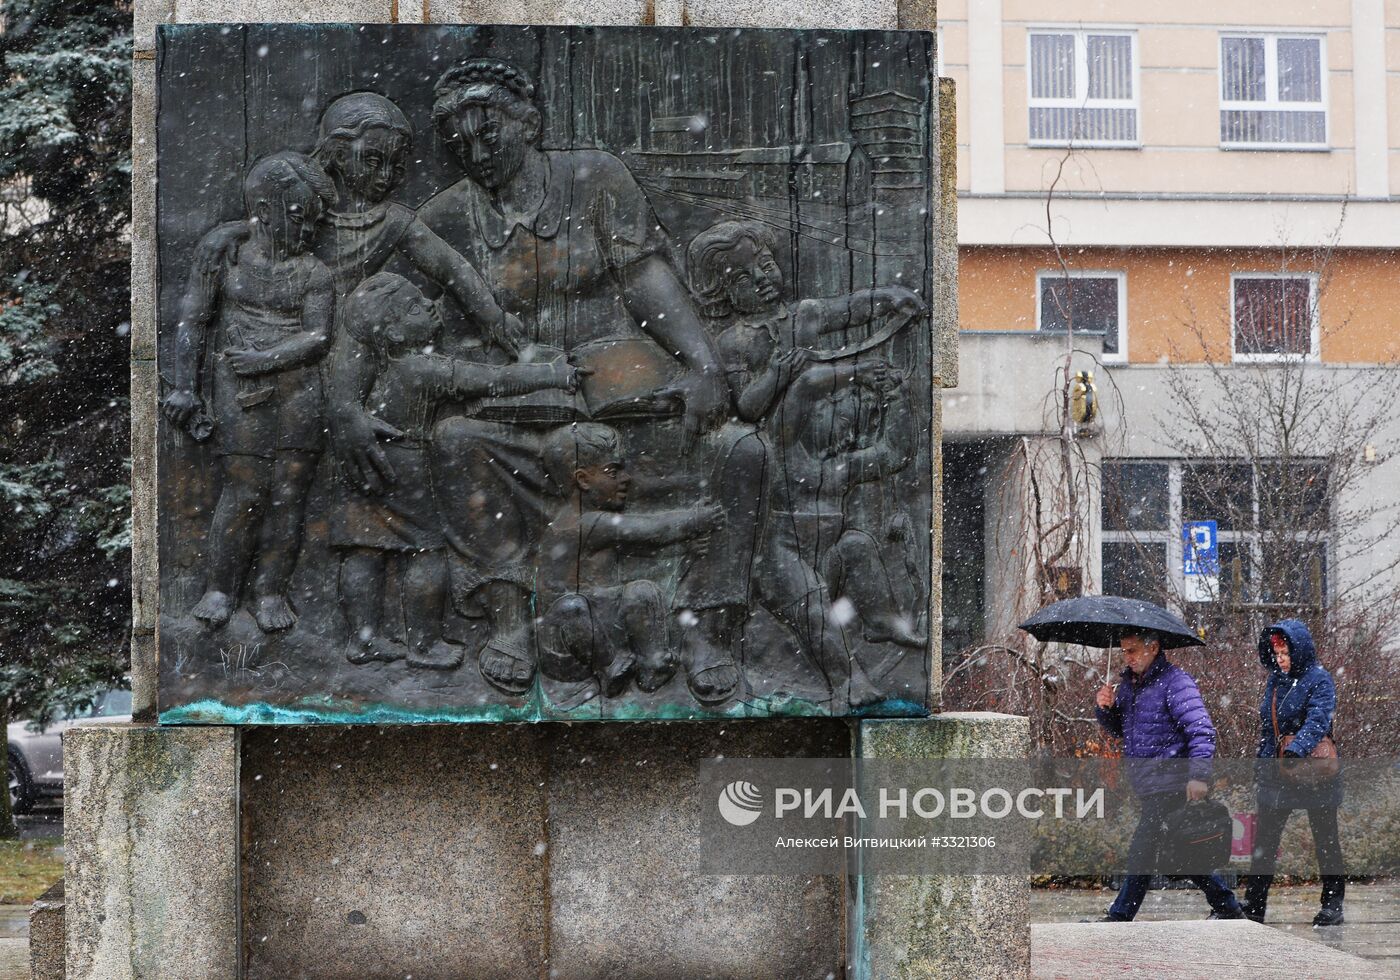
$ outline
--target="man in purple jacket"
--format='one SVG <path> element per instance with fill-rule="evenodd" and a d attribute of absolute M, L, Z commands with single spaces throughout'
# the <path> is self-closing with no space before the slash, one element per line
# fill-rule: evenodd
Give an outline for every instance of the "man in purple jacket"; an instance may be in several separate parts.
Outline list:
<path fill-rule="evenodd" d="M 1207 795 L 1210 761 L 1215 754 L 1216 732 L 1192 676 L 1168 662 L 1156 635 L 1124 636 L 1120 642 L 1126 667 L 1116 690 L 1105 684 L 1097 694 L 1096 717 L 1110 734 L 1123 740 L 1123 753 L 1133 787 L 1140 797 L 1142 813 L 1129 847 L 1125 877 L 1118 896 L 1102 921 L 1132 921 L 1149 889 L 1160 846 L 1164 815 Z M 1196 875 L 1190 880 L 1204 892 L 1212 909 L 1211 919 L 1242 919 L 1244 911 L 1219 875 Z M 1183 759 L 1184 763 L 1151 764 L 1145 760 Z"/>

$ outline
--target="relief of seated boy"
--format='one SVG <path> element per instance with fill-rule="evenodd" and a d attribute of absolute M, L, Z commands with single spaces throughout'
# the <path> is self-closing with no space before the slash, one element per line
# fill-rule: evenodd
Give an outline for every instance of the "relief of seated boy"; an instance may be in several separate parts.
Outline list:
<path fill-rule="evenodd" d="M 690 508 L 631 512 L 626 509 L 631 483 L 619 434 L 609 426 L 593 423 L 576 423 L 558 428 L 547 437 L 543 451 L 546 473 L 566 498 L 545 530 L 541 543 L 539 589 L 542 608 L 546 610 L 538 632 L 542 672 L 564 682 L 595 679 L 605 697 L 621 695 L 632 677 L 646 693 L 659 689 L 673 676 L 678 662 L 667 637 L 667 606 L 656 583 L 643 579 L 627 580 L 622 557 L 628 553 L 648 553 L 669 545 L 701 539 L 723 525 L 722 508 L 710 501 Z"/>

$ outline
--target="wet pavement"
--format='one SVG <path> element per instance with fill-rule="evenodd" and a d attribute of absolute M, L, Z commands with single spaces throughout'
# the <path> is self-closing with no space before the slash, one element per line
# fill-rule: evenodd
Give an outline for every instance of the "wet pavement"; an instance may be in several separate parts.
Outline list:
<path fill-rule="evenodd" d="M 0 938 L 0 980 L 30 980 L 30 967 L 27 944 L 24 940 Z"/>
<path fill-rule="evenodd" d="M 1283 980 L 1387 980 L 1397 976 L 1389 964 L 1352 955 L 1248 920 L 1208 921 L 1199 919 L 1183 921 L 1164 920 L 1123 923 L 1052 923 L 1031 925 L 1032 980 L 1209 980 L 1237 976 Z"/>
<path fill-rule="evenodd" d="M 1400 880 L 1393 879 L 1374 884 L 1348 883 L 1345 905 L 1346 925 L 1318 930 L 1310 925 L 1318 909 L 1320 886 L 1277 886 L 1271 891 L 1266 925 L 1294 937 L 1322 944 L 1342 952 L 1366 958 L 1393 976 L 1400 977 Z M 1053 890 L 1037 889 L 1032 892 L 1031 917 L 1033 923 L 1078 923 L 1081 919 L 1101 917 L 1115 895 L 1110 890 Z M 1138 922 L 1204 920 L 1210 911 L 1203 896 L 1195 888 L 1151 891 L 1138 916 Z"/>

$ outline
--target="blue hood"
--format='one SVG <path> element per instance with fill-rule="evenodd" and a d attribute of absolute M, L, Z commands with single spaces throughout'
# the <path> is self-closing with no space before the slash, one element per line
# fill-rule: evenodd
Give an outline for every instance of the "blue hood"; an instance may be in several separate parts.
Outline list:
<path fill-rule="evenodd" d="M 1290 649 L 1290 668 L 1288 675 L 1296 678 L 1301 676 L 1316 662 L 1316 653 L 1313 639 L 1307 627 L 1302 621 L 1295 619 L 1287 619 L 1271 625 L 1261 632 L 1258 647 L 1258 654 L 1262 665 L 1269 670 L 1277 670 L 1272 653 L 1271 636 L 1274 632 L 1281 632 L 1287 639 Z"/>

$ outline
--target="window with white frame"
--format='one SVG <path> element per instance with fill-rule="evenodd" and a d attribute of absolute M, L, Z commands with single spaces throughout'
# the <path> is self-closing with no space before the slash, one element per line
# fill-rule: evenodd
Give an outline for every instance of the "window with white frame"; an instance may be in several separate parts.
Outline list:
<path fill-rule="evenodd" d="M 1029 140 L 1032 145 L 1068 145 L 1135 146 L 1139 144 L 1138 128 L 1136 35 L 1130 32 L 1039 30 L 1029 33 Z"/>
<path fill-rule="evenodd" d="M 1243 273 L 1231 275 L 1232 295 L 1231 299 L 1234 355 L 1237 360 L 1277 360 L 1289 358 L 1315 358 L 1318 354 L 1318 326 L 1315 276 L 1310 275 L 1262 274 Z"/>
<path fill-rule="evenodd" d="M 1103 336 L 1103 352 L 1107 360 L 1121 360 L 1126 358 L 1126 330 L 1125 319 L 1126 301 L 1125 278 L 1123 272 L 1074 270 L 1067 273 L 1062 271 L 1044 271 L 1037 274 L 1037 327 L 1041 331 L 1082 333 Z"/>
<path fill-rule="evenodd" d="M 1225 35 L 1221 35 L 1220 64 L 1221 80 L 1220 139 L 1223 146 L 1250 148 L 1326 148 L 1327 140 L 1325 48 L 1322 36 L 1286 35 Z"/>
<path fill-rule="evenodd" d="M 1102 592 L 1176 605 L 1193 593 L 1186 586 L 1182 530 L 1187 523 L 1216 522 L 1219 559 L 1217 581 L 1195 596 L 1205 602 L 1278 613 L 1293 613 L 1325 605 L 1329 587 L 1330 516 L 1326 464 L 1319 460 L 1265 461 L 1256 466 L 1244 460 L 1105 460 L 1102 467 Z"/>
<path fill-rule="evenodd" d="M 1104 594 L 1126 596 L 1160 603 L 1169 594 L 1171 543 L 1171 481 L 1170 464 L 1163 462 L 1134 462 L 1105 460 L 1102 469 L 1102 590 Z"/>

